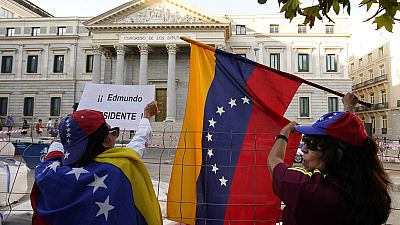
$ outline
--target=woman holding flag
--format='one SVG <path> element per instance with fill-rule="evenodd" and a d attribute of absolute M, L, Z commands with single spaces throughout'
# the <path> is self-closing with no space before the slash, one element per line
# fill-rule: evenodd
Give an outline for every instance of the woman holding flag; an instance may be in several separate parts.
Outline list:
<path fill-rule="evenodd" d="M 33 225 L 49 224 L 54 225 L 103 224 L 160 225 L 162 221 L 160 208 L 148 172 L 141 159 L 144 151 L 151 138 L 151 128 L 149 120 L 158 112 L 157 102 L 148 103 L 144 110 L 144 117 L 141 121 L 135 136 L 125 148 L 118 148 L 114 147 L 116 140 L 119 135 L 119 128 L 111 128 L 106 122 L 102 113 L 94 110 L 82 110 L 71 113 L 60 122 L 60 135 L 61 143 L 53 143 L 50 147 L 44 161 L 35 169 L 35 181 L 31 196 L 31 200 L 34 213 L 32 221 Z"/>
<path fill-rule="evenodd" d="M 274 193 L 278 196 L 285 205 L 282 216 L 283 224 L 311 225 L 315 224 L 334 225 L 376 225 L 383 224 L 388 218 L 390 211 L 391 199 L 388 192 L 390 181 L 378 157 L 378 148 L 374 140 L 367 136 L 364 126 L 359 118 L 353 114 L 354 107 L 358 101 L 357 96 L 348 93 L 343 99 L 346 112 L 333 112 L 324 115 L 311 126 L 297 126 L 297 122 L 291 122 L 281 130 L 280 134 L 276 136 L 275 142 L 268 159 L 268 165 L 271 174 Z M 303 134 L 304 147 L 302 148 L 304 169 L 291 167 L 283 162 L 288 138 L 291 133 L 296 131 Z"/>

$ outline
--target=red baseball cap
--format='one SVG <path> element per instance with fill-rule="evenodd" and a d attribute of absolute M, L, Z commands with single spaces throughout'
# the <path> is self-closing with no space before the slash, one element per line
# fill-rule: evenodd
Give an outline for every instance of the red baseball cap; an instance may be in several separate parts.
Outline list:
<path fill-rule="evenodd" d="M 348 112 L 331 112 L 324 115 L 317 120 L 313 125 L 309 126 L 295 126 L 296 131 L 304 134 L 317 135 L 329 135 L 337 139 L 348 143 L 361 148 L 363 142 L 367 139 L 368 135 L 362 122 L 357 116 L 352 113 Z"/>
<path fill-rule="evenodd" d="M 82 110 L 71 113 L 60 121 L 60 138 L 62 143 L 64 147 L 64 156 L 62 162 L 65 166 L 73 163 L 79 160 L 79 159 L 86 150 L 87 145 L 88 141 L 88 136 L 100 128 L 100 126 L 106 122 L 102 113 L 98 111 L 92 110 Z"/>

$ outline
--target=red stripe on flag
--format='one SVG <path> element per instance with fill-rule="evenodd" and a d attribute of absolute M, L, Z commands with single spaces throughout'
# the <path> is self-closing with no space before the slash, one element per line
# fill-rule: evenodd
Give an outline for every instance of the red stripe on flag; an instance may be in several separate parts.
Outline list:
<path fill-rule="evenodd" d="M 248 87 L 254 106 L 248 126 L 240 155 L 233 178 L 228 205 L 226 209 L 225 220 L 225 225 L 240 224 L 257 224 L 274 225 L 276 220 L 280 217 L 280 200 L 273 194 L 271 177 L 267 165 L 267 158 L 274 142 L 274 137 L 289 121 L 282 116 L 285 112 L 300 84 L 282 77 L 272 72 L 256 68 L 247 82 Z M 292 164 L 301 135 L 291 135 L 285 161 Z M 265 79 L 267 75 L 269 79 Z"/>

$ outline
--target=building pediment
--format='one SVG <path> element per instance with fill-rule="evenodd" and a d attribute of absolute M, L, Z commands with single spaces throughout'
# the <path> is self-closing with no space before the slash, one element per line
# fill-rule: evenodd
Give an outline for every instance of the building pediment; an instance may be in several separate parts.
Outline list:
<path fill-rule="evenodd" d="M 230 27 L 230 20 L 212 15 L 211 15 L 200 10 L 187 5 L 177 0 L 133 0 L 127 3 L 91 19 L 85 22 L 85 26 L 89 29 L 94 29 L 98 28 L 105 29 L 113 29 L 127 27 L 133 27 L 137 28 L 140 27 L 147 28 L 155 27 L 160 28 L 164 27 L 179 26 L 185 27 L 186 26 L 198 26 L 205 27 L 203 26 Z"/>
<path fill-rule="evenodd" d="M 164 3 L 156 3 L 150 7 L 143 9 L 139 11 L 123 17 L 115 19 L 112 23 L 123 24 L 152 24 L 173 23 L 197 23 L 201 24 L 206 22 L 203 18 L 194 16 L 186 12 L 183 12 Z"/>

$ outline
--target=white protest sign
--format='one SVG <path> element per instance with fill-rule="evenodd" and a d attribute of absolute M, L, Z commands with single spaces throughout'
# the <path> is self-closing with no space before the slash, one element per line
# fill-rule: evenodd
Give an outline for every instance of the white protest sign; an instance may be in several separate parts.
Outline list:
<path fill-rule="evenodd" d="M 108 124 L 112 127 L 120 127 L 121 130 L 125 129 L 128 130 L 136 130 L 143 115 L 143 110 L 147 104 L 154 100 L 155 96 L 155 85 L 120 85 L 102 84 L 86 83 L 83 94 L 79 103 L 78 110 L 87 109 L 97 110 L 102 112 Z"/>

